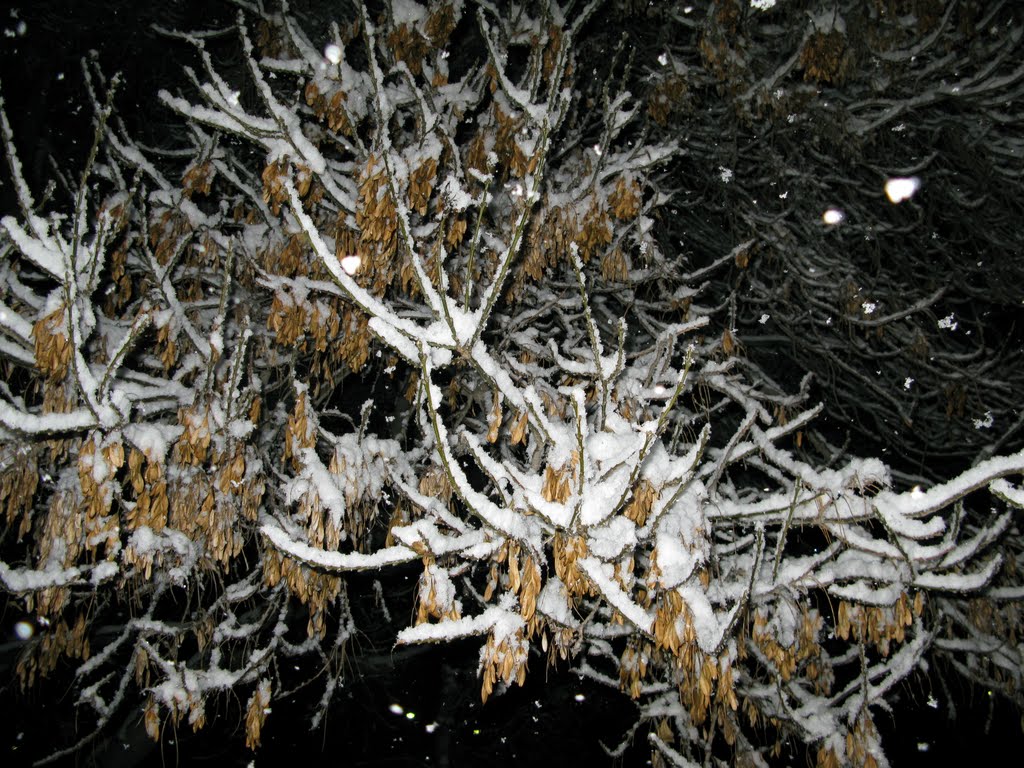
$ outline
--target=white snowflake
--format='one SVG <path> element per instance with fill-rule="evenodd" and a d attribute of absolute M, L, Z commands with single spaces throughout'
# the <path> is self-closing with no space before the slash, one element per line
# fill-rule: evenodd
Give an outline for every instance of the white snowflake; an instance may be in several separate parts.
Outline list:
<path fill-rule="evenodd" d="M 337 45 L 332 43 L 327 45 L 324 52 L 325 58 L 332 64 L 336 65 L 340 63 L 342 56 L 342 49 Z"/>
<path fill-rule="evenodd" d="M 988 429 L 992 427 L 994 423 L 994 418 L 991 410 L 987 410 L 982 419 L 973 419 L 973 425 L 976 430 L 983 429 Z"/>
<path fill-rule="evenodd" d="M 349 255 L 343 257 L 340 261 L 343 270 L 350 276 L 355 274 L 358 270 L 361 263 L 361 257 L 358 255 Z"/>
<path fill-rule="evenodd" d="M 937 324 L 940 329 L 956 330 L 958 325 L 954 318 L 955 317 L 954 313 L 950 313 L 949 315 L 939 320 Z"/>
<path fill-rule="evenodd" d="M 832 226 L 838 225 L 843 221 L 845 217 L 842 211 L 835 207 L 831 207 L 823 212 L 822 218 L 825 224 Z"/>
<path fill-rule="evenodd" d="M 892 203 L 899 203 L 909 199 L 917 192 L 920 187 L 921 181 L 916 177 L 898 177 L 887 179 L 885 186 L 885 191 L 888 198 Z"/>
<path fill-rule="evenodd" d="M 719 172 L 720 178 L 723 183 L 730 183 L 733 178 L 734 174 L 732 170 L 723 166 L 719 166 Z"/>

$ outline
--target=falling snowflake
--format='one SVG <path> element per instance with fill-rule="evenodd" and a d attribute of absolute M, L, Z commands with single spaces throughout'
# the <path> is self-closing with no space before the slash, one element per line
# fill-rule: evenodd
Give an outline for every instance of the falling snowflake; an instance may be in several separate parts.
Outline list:
<path fill-rule="evenodd" d="M 864 313 L 869 315 L 875 312 L 877 308 L 877 304 L 874 302 L 863 302 L 861 306 Z"/>
<path fill-rule="evenodd" d="M 327 45 L 324 52 L 325 58 L 332 64 L 336 65 L 340 63 L 342 56 L 342 49 L 337 45 L 332 43 Z"/>
<path fill-rule="evenodd" d="M 663 52 L 663 53 L 658 56 L 658 61 L 661 66 L 666 66 L 668 62 L 668 58 L 667 54 Z"/>
<path fill-rule="evenodd" d="M 921 181 L 916 177 L 908 177 L 902 178 L 898 177 L 887 179 L 885 186 L 885 191 L 888 198 L 892 203 L 899 203 L 909 199 L 917 192 L 920 187 Z"/>
<path fill-rule="evenodd" d="M 764 325 L 770 319 L 770 315 L 767 313 L 763 313 L 760 317 L 758 321 L 760 324 Z"/>
<path fill-rule="evenodd" d="M 719 166 L 719 173 L 722 183 L 729 183 L 733 178 L 733 171 L 723 166 Z"/>
<path fill-rule="evenodd" d="M 359 255 L 349 255 L 342 258 L 340 261 L 342 268 L 349 276 L 354 275 L 358 270 L 361 263 L 361 259 Z"/>
<path fill-rule="evenodd" d="M 776 0 L 750 0 L 750 7 L 761 11 L 766 11 L 774 7 L 776 3 Z"/>
<path fill-rule="evenodd" d="M 907 377 L 904 381 L 903 386 L 905 390 L 909 390 L 914 382 L 914 379 L 911 377 Z"/>
<path fill-rule="evenodd" d="M 992 427 L 994 423 L 994 418 L 992 413 L 989 409 L 985 413 L 982 419 L 973 419 L 973 425 L 976 430 L 983 429 L 988 429 Z"/>
<path fill-rule="evenodd" d="M 834 207 L 830 207 L 823 213 L 822 218 L 825 224 L 832 226 L 840 224 L 845 218 L 842 211 Z"/>
<path fill-rule="evenodd" d="M 958 325 L 954 318 L 954 313 L 950 313 L 949 315 L 939 320 L 937 324 L 940 329 L 956 330 Z"/>

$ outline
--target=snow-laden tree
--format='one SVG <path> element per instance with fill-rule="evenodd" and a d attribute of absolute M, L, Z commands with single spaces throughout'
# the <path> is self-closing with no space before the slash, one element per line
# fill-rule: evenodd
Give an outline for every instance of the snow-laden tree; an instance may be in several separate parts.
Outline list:
<path fill-rule="evenodd" d="M 97 139 L 82 178 L 68 184 L 68 204 L 38 204 L 24 181 L 7 117 L 0 124 L 22 211 L 2 219 L 3 431 L 0 492 L 5 518 L 0 581 L 45 627 L 26 647 L 17 671 L 25 686 L 73 658 L 83 743 L 139 700 L 154 738 L 167 720 L 203 727 L 211 700 L 232 691 L 247 697 L 246 743 L 257 746 L 283 659 L 309 654 L 329 667 L 320 710 L 329 708 L 341 670 L 327 661 L 354 633 L 346 573 L 422 563 L 411 625 L 396 635 L 400 645 L 479 636 L 481 697 L 563 661 L 637 700 L 638 721 L 618 750 L 645 733 L 658 760 L 685 766 L 728 750 L 744 765 L 764 765 L 785 741 L 806 745 L 822 766 L 887 764 L 871 714 L 936 648 L 1012 697 L 1019 688 L 1024 649 L 1017 643 L 1020 551 L 1006 541 L 1024 492 L 1005 478 L 1024 472 L 1024 454 L 993 457 L 933 488 L 901 488 L 881 460 L 854 458 L 826 443 L 815 461 L 800 448 L 822 407 L 808 401 L 808 380 L 788 392 L 738 355 L 725 305 L 706 304 L 708 268 L 687 271 L 673 243 L 657 238 L 673 205 L 665 169 L 689 147 L 658 128 L 659 111 L 625 86 L 638 82 L 627 47 L 607 50 L 596 82 L 576 58 L 586 32 L 608 19 L 599 2 L 503 4 L 390 0 L 318 29 L 305 29 L 290 12 L 240 15 L 236 30 L 241 64 L 230 78 L 214 66 L 212 34 L 183 34 L 200 61 L 189 92 L 160 94 L 182 123 L 182 145 L 157 153 L 137 145 L 110 113 L 115 84 L 91 72 Z M 757 241 L 747 238 L 704 256 L 712 265 L 744 263 Z"/>

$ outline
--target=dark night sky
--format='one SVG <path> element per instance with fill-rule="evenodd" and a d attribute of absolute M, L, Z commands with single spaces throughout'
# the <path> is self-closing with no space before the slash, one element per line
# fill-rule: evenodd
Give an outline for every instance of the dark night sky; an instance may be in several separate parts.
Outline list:
<path fill-rule="evenodd" d="M 78 172 L 92 138 L 91 125 L 92 112 L 85 91 L 81 60 L 94 52 L 106 77 L 120 71 L 124 79 L 115 102 L 118 113 L 137 137 L 150 143 L 166 133 L 174 118 L 156 104 L 157 89 L 172 86 L 183 81 L 182 66 L 191 52 L 183 43 L 171 43 L 152 28 L 154 24 L 172 28 L 203 28 L 232 17 L 230 5 L 192 0 L 169 0 L 165 2 L 122 0 L 43 0 L 22 3 L 0 13 L 0 87 L 29 184 L 38 195 L 50 175 L 47 157 L 52 154 L 59 158 L 63 169 Z M 1 209 L 10 211 L 9 185 L 4 173 Z"/>

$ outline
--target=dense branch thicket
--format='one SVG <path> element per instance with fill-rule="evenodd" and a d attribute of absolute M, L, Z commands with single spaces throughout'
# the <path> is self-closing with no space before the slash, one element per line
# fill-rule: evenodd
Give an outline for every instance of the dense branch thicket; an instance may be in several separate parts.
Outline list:
<path fill-rule="evenodd" d="M 116 84 L 89 70 L 96 115 L 96 145 L 64 208 L 39 207 L 24 181 L 7 117 L 0 124 L 21 213 L 2 218 L 0 500 L 5 518 L 0 581 L 46 628 L 27 644 L 17 672 L 26 687 L 73 658 L 84 744 L 141 695 L 151 736 L 169 719 L 203 727 L 211 700 L 233 690 L 247 695 L 246 743 L 257 746 L 283 658 L 328 656 L 353 636 L 347 572 L 422 563 L 411 625 L 396 636 L 401 645 L 479 636 L 481 697 L 561 659 L 637 701 L 639 718 L 616 752 L 644 733 L 660 765 L 733 757 L 741 765 L 764 765 L 788 742 L 806 745 L 820 766 L 887 764 L 871 714 L 930 654 L 943 653 L 957 670 L 1019 702 L 1024 649 L 1018 644 L 1021 554 L 1014 515 L 1024 491 L 1006 479 L 1024 472 L 1024 453 L 994 455 L 956 417 L 975 413 L 969 396 L 922 420 L 920 449 L 951 440 L 978 460 L 953 478 L 910 486 L 878 459 L 859 459 L 814 430 L 813 378 L 758 362 L 757 350 L 784 337 L 794 360 L 818 373 L 832 404 L 886 424 L 896 413 L 911 419 L 902 379 L 932 399 L 943 385 L 971 386 L 1011 443 L 1017 353 L 991 347 L 967 285 L 944 286 L 931 259 L 970 247 L 1012 250 L 1020 237 L 995 216 L 980 231 L 954 230 L 952 215 L 883 200 L 887 175 L 951 186 L 960 157 L 941 152 L 891 165 L 906 130 L 963 142 L 945 104 L 961 96 L 995 122 L 1020 86 L 1019 27 L 1001 33 L 1009 11 L 996 10 L 971 31 L 972 6 L 922 2 L 913 28 L 893 3 L 844 4 L 807 18 L 795 4 L 760 15 L 733 2 L 716 3 L 698 19 L 678 8 L 660 20 L 672 46 L 595 43 L 620 5 L 390 0 L 314 30 L 290 13 L 242 13 L 232 33 L 240 52 L 232 79 L 218 70 L 209 51 L 223 36 L 181 34 L 198 52 L 189 90 L 159 96 L 182 122 L 182 145 L 161 153 L 141 148 L 110 113 Z M 1013 155 L 999 167 L 1019 179 L 1019 138 L 1006 130 L 974 152 Z M 932 215 L 941 246 L 895 237 L 917 217 Z M 330 664 L 320 710 L 328 708 L 342 670 Z M 854 76 L 868 50 L 880 60 L 877 74 Z M 842 208 L 843 222 L 821 223 L 827 204 Z M 948 70 L 966 80 L 926 89 Z M 989 307 L 1017 299 L 989 290 Z"/>
<path fill-rule="evenodd" d="M 729 302 L 729 327 L 750 358 L 783 378 L 787 367 L 813 372 L 832 421 L 853 434 L 857 444 L 888 448 L 903 469 L 933 481 L 995 451 L 1014 451 L 1024 445 L 1024 418 L 1014 394 L 1021 388 L 1021 249 L 1024 237 L 1013 223 L 1021 213 L 1024 138 L 1019 128 L 1023 70 L 1020 7 L 1007 3 L 877 1 L 862 3 L 781 3 L 767 14 L 722 1 L 697 20 L 667 15 L 661 27 L 672 30 L 647 46 L 665 63 L 650 62 L 658 107 L 651 115 L 669 130 L 684 124 L 689 152 L 679 166 L 684 178 L 705 181 L 678 185 L 670 237 L 698 264 L 739 238 L 755 240 L 740 269 L 713 287 L 717 302 Z M 914 178 L 922 185 L 912 204 L 891 205 L 883 184 L 890 177 Z"/>

